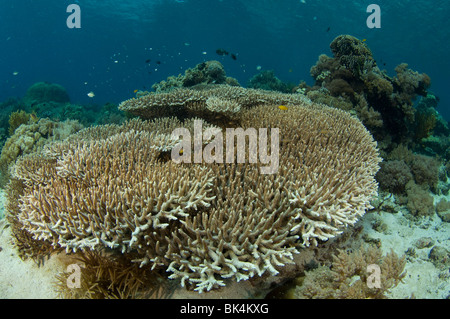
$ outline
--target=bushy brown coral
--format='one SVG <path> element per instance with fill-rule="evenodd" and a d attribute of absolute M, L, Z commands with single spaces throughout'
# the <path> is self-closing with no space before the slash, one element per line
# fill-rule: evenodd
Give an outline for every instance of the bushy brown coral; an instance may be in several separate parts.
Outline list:
<path fill-rule="evenodd" d="M 381 189 L 388 191 L 393 193 L 400 194 L 404 193 L 406 189 L 406 185 L 409 181 L 413 180 L 413 176 L 409 167 L 403 160 L 392 160 L 381 163 L 381 167 L 379 171 L 376 176 L 376 178 L 379 183 Z"/>
<path fill-rule="evenodd" d="M 332 96 L 340 96 L 353 105 L 353 109 L 364 123 L 372 123 L 369 128 L 378 141 L 390 139 L 396 143 L 410 142 L 414 137 L 414 114 L 415 110 L 413 106 L 414 100 L 418 95 L 426 96 L 430 81 L 429 76 L 408 69 L 406 64 L 401 64 L 396 68 L 397 76 L 389 77 L 386 72 L 379 69 L 366 43 L 350 35 L 340 35 L 333 40 L 330 46 L 334 56 L 333 58 L 324 55 L 320 55 L 316 65 L 312 67 L 310 72 L 315 80 L 315 85 L 307 89 L 308 94 L 312 91 L 322 91 Z M 429 133 L 429 122 L 421 132 Z M 379 118 L 373 126 L 375 116 Z"/>
<path fill-rule="evenodd" d="M 14 134 L 14 132 L 20 125 L 24 124 L 28 124 L 29 121 L 32 120 L 32 122 L 36 122 L 38 120 L 35 114 L 30 114 L 23 110 L 19 110 L 19 111 L 12 112 L 9 117 L 9 122 L 8 120 L 9 125 L 9 129 L 8 131 L 10 136 Z"/>
<path fill-rule="evenodd" d="M 436 204 L 436 211 L 439 217 L 445 222 L 450 222 L 450 202 L 443 198 Z"/>
<path fill-rule="evenodd" d="M 277 275 L 279 267 L 291 262 L 300 247 L 314 245 L 340 234 L 346 227 L 352 225 L 364 214 L 377 190 L 374 178 L 380 160 L 372 137 L 360 122 L 343 111 L 299 101 L 284 110 L 267 103 L 279 101 L 281 96 L 242 90 L 229 92 L 244 109 L 239 111 L 239 123 L 243 129 L 279 128 L 281 132 L 277 170 L 272 174 L 261 174 L 259 169 L 268 163 L 215 163 L 177 164 L 167 157 L 178 142 L 169 133 L 173 127 L 186 126 L 192 131 L 193 120 L 182 123 L 174 117 L 147 122 L 134 120 L 121 125 L 100 126 L 83 131 L 66 141 L 49 145 L 40 153 L 23 157 L 14 165 L 14 182 L 23 187 L 16 188 L 17 200 L 9 204 L 10 219 L 16 224 L 15 229 L 22 229 L 35 239 L 51 244 L 56 248 L 64 247 L 68 251 L 109 248 L 133 257 L 143 267 L 166 269 L 174 279 L 201 292 L 225 285 L 227 279 L 244 280 L 265 274 Z M 141 99 L 139 112 L 146 113 L 146 106 L 151 108 L 154 102 Z M 203 150 L 211 147 L 216 140 L 205 140 Z M 184 106 L 189 100 L 190 94 L 178 99 Z M 277 150 L 271 146 L 270 153 Z"/>
<path fill-rule="evenodd" d="M 334 39 L 330 45 L 331 50 L 336 58 L 339 59 L 341 65 L 343 65 L 349 70 L 357 77 L 359 77 L 363 74 L 371 71 L 376 64 L 372 56 L 372 52 L 364 42 L 350 35 L 340 35 Z"/>
<path fill-rule="evenodd" d="M 407 207 L 409 211 L 412 215 L 417 217 L 428 216 L 432 215 L 435 211 L 434 202 L 433 198 L 429 191 L 418 185 L 411 180 L 406 186 L 407 200 Z"/>
<path fill-rule="evenodd" d="M 431 80 L 427 74 L 421 74 L 408 68 L 408 64 L 402 63 L 395 68 L 397 75 L 394 79 L 395 79 L 395 84 L 401 87 L 402 91 L 410 96 L 421 95 L 426 96 L 427 90 L 431 84 Z"/>
<path fill-rule="evenodd" d="M 399 257 L 392 251 L 384 256 L 382 255 L 382 251 L 374 246 L 370 246 L 350 252 L 340 250 L 337 255 L 333 255 L 333 262 L 331 268 L 324 266 L 319 266 L 317 269 L 307 272 L 302 285 L 298 286 L 295 294 L 297 298 L 320 299 L 384 299 L 388 291 L 399 284 L 406 274 L 404 270 L 406 262 L 405 256 Z M 370 273 L 368 265 L 377 265 L 380 270 L 380 287 L 372 287 L 368 281 Z"/>
<path fill-rule="evenodd" d="M 410 164 L 411 170 L 414 175 L 415 180 L 417 184 L 422 185 L 429 187 L 432 191 L 436 192 L 439 179 L 439 173 L 440 161 L 436 158 L 424 155 L 415 154 Z"/>
<path fill-rule="evenodd" d="M 111 252 L 101 251 L 87 251 L 81 252 L 70 258 L 70 265 L 77 265 L 80 269 L 81 273 L 79 285 L 77 288 L 69 287 L 68 282 L 76 284 L 71 282 L 72 271 L 60 273 L 57 278 L 56 288 L 62 298 L 81 299 L 135 299 L 162 298 L 167 297 L 168 291 L 167 283 L 162 275 L 147 268 L 140 268 L 139 264 L 135 263 L 125 255 L 115 254 Z"/>
<path fill-rule="evenodd" d="M 414 126 L 415 136 L 415 140 L 419 142 L 423 139 L 427 138 L 431 135 L 436 126 L 437 122 L 437 112 L 433 109 L 418 109 L 415 113 L 415 121 Z"/>

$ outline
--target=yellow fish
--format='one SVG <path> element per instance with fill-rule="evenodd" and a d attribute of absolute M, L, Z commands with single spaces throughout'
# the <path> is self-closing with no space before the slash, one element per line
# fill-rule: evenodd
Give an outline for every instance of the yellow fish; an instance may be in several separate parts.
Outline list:
<path fill-rule="evenodd" d="M 281 110 L 288 110 L 288 107 L 287 107 L 283 105 L 279 105 L 278 108 Z"/>
<path fill-rule="evenodd" d="M 137 93 L 139 91 L 136 89 L 132 92 Z"/>
<path fill-rule="evenodd" d="M 367 40 L 368 39 L 363 39 L 362 42 L 366 42 Z"/>
<path fill-rule="evenodd" d="M 86 95 L 91 98 L 93 98 L 95 96 L 94 92 L 90 91 L 92 92 L 90 92 Z"/>

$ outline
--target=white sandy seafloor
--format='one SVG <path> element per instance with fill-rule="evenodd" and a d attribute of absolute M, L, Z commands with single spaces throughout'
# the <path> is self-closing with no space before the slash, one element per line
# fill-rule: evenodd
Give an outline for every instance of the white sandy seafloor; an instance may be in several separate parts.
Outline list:
<path fill-rule="evenodd" d="M 429 260 L 429 254 L 432 248 L 437 245 L 450 251 L 450 223 L 442 221 L 436 214 L 431 217 L 422 218 L 418 222 L 406 217 L 405 212 L 401 209 L 396 212 L 378 212 L 366 214 L 361 221 L 367 236 L 373 239 L 379 239 L 384 253 L 392 249 L 399 255 L 403 255 L 408 249 L 415 248 L 415 255 L 407 258 L 406 270 L 407 274 L 403 281 L 389 293 L 389 297 L 397 299 L 411 298 L 426 299 L 443 299 L 450 298 L 450 281 L 449 266 L 439 269 Z M 57 258 L 51 258 L 39 267 L 32 260 L 22 261 L 18 256 L 16 251 L 10 243 L 10 231 L 4 218 L 0 220 L 0 298 L 22 298 L 26 299 L 49 298 L 58 298 L 58 295 L 54 289 L 55 275 L 65 270 Z M 416 243 L 423 238 L 431 238 L 434 245 L 424 248 L 418 248 Z M 4 195 L 3 190 L 0 190 L 0 218 L 3 214 Z M 376 231 L 372 225 L 381 223 L 386 224 L 381 233 Z M 441 196 L 435 196 L 435 201 L 439 200 Z"/>

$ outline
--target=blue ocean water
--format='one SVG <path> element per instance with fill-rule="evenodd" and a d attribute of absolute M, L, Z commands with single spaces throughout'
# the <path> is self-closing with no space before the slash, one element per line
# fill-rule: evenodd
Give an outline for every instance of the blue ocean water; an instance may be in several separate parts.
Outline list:
<path fill-rule="evenodd" d="M 34 82 L 43 81 L 59 83 L 67 89 L 73 103 L 88 104 L 118 103 L 132 96 L 135 89 L 150 89 L 152 84 L 190 68 L 203 61 L 215 59 L 223 64 L 228 75 L 237 79 L 243 87 L 257 71 L 258 65 L 264 70 L 274 70 L 277 77 L 284 81 L 313 83 L 309 71 L 321 53 L 331 55 L 329 44 L 339 34 L 350 34 L 361 39 L 365 38 L 379 64 L 393 76 L 395 66 L 405 61 L 411 69 L 428 74 L 433 82 L 430 91 L 440 98 L 439 112 L 450 120 L 450 90 L 448 90 L 450 63 L 448 58 L 450 33 L 448 25 L 450 2 L 442 0 L 365 0 L 361 1 L 301 0 L 134 0 L 127 1 L 107 0 L 20 0 L 14 1 L 0 0 L 0 102 L 12 96 L 21 97 Z M 366 24 L 368 4 L 377 3 L 381 9 L 381 28 L 369 29 Z M 81 10 L 81 28 L 68 28 L 66 22 L 69 15 L 66 8 L 71 4 L 78 4 Z M 236 54 L 236 60 L 215 54 L 218 47 Z M 91 91 L 95 92 L 95 98 L 91 99 L 86 94 Z"/>

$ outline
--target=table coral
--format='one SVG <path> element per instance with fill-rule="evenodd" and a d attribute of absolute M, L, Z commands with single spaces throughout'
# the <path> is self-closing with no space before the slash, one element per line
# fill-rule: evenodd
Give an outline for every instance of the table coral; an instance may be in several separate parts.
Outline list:
<path fill-rule="evenodd" d="M 125 102 L 121 105 L 150 118 L 168 101 L 175 101 L 172 108 L 192 109 L 191 100 L 202 104 L 200 115 L 207 111 L 207 100 L 212 97 L 225 98 L 236 104 L 223 103 L 224 108 L 239 118 L 234 124 L 244 128 L 277 128 L 281 131 L 278 170 L 273 174 L 261 174 L 259 169 L 264 163 L 218 163 L 176 164 L 168 156 L 176 143 L 170 133 L 176 127 L 185 127 L 192 131 L 193 119 L 159 118 L 146 121 L 134 119 L 121 125 L 99 126 L 83 130 L 65 141 L 46 146 L 42 152 L 20 158 L 13 169 L 14 188 L 8 189 L 15 201 L 8 204 L 8 219 L 14 224 L 12 230 L 24 230 L 28 235 L 17 233 L 16 242 L 42 241 L 51 244 L 55 249 L 64 248 L 68 251 L 109 249 L 130 256 L 143 267 L 165 270 L 182 284 L 201 293 L 225 285 L 228 280 L 246 280 L 255 276 L 278 275 L 280 267 L 290 263 L 302 247 L 313 246 L 338 235 L 347 227 L 352 225 L 371 207 L 370 200 L 378 192 L 374 176 L 378 169 L 380 160 L 373 138 L 360 121 L 345 112 L 309 102 L 303 97 L 236 88 L 232 89 L 219 87 L 208 91 L 176 91 L 170 95 L 151 95 Z M 282 110 L 277 107 L 281 101 L 290 103 Z M 210 141 L 204 141 L 203 147 L 208 148 Z M 212 126 L 205 121 L 204 127 Z"/>
<path fill-rule="evenodd" d="M 280 93 L 256 89 L 247 89 L 240 87 L 225 85 L 208 85 L 196 89 L 190 88 L 181 88 L 175 89 L 169 92 L 165 92 L 150 94 L 138 98 L 134 98 L 124 101 L 119 105 L 119 109 L 141 117 L 145 119 L 150 119 L 156 117 L 172 116 L 187 117 L 198 116 L 206 119 L 211 120 L 211 117 L 231 115 L 237 116 L 240 111 L 261 104 L 297 104 L 308 103 L 308 100 L 301 94 L 294 94 Z M 219 99 L 219 103 L 215 102 Z"/>

